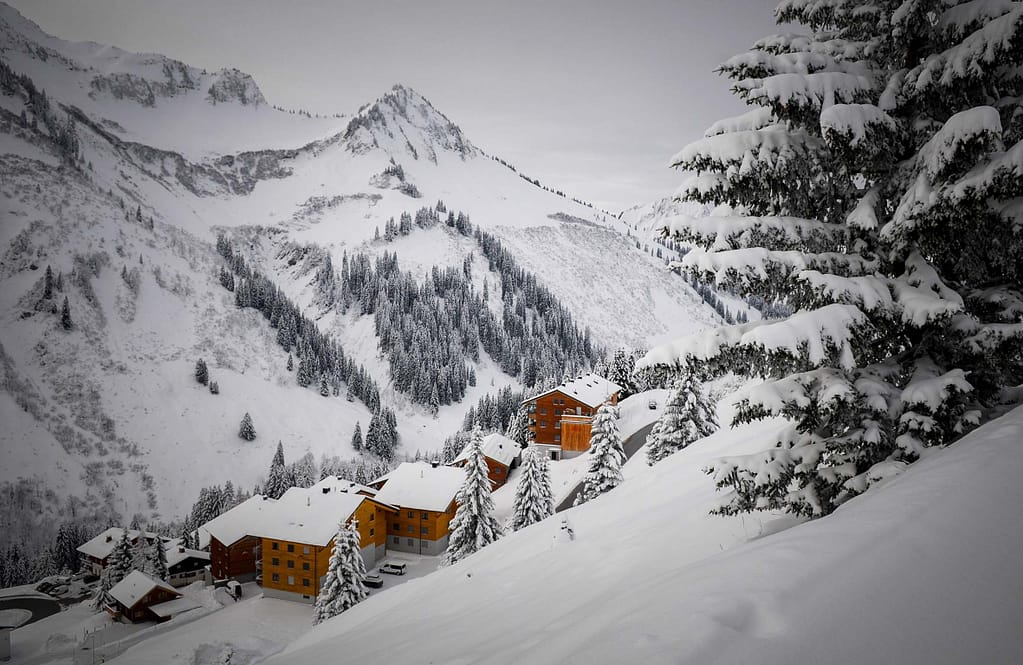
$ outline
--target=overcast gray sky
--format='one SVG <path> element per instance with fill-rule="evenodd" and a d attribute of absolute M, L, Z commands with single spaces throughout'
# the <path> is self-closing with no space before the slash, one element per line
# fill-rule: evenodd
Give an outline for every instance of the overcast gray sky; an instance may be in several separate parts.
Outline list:
<path fill-rule="evenodd" d="M 669 157 L 719 117 L 741 113 L 744 107 L 728 93 L 727 82 L 713 73 L 715 66 L 732 54 L 746 50 L 758 37 L 778 31 L 771 18 L 775 0 L 504 0 L 450 0 L 407 2 L 384 0 L 6 0 L 48 32 L 64 39 L 112 44 L 131 51 L 158 52 L 204 68 L 236 67 L 253 75 L 270 103 L 324 113 L 351 113 L 399 82 L 412 86 L 461 127 L 476 145 L 515 164 L 522 172 L 612 210 L 668 195 L 677 187 L 681 176 L 666 167 Z"/>

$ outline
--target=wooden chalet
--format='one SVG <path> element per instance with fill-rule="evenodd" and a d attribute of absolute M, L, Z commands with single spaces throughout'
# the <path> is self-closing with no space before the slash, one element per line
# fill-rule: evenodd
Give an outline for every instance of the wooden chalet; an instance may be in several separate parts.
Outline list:
<path fill-rule="evenodd" d="M 592 417 L 598 407 L 607 402 L 616 405 L 622 387 L 596 374 L 588 373 L 564 382 L 552 389 L 533 396 L 522 402 L 528 406 L 529 428 L 535 445 L 549 454 L 552 459 L 574 456 L 588 450 Z"/>
<path fill-rule="evenodd" d="M 497 433 L 492 433 L 483 438 L 481 447 L 488 469 L 488 476 L 494 490 L 504 485 L 507 481 L 511 469 L 515 467 L 520 459 L 521 447 L 514 441 Z M 471 443 L 448 465 L 463 468 L 468 458 Z"/>
<path fill-rule="evenodd" d="M 83 558 L 83 566 L 97 576 L 101 575 L 106 567 L 108 558 L 126 530 L 129 542 L 135 547 L 140 537 L 144 537 L 148 545 L 152 544 L 160 536 L 156 533 L 118 527 L 110 527 L 95 537 L 84 543 L 76 548 Z"/>
<path fill-rule="evenodd" d="M 150 620 L 163 621 L 180 612 L 200 606 L 187 599 L 183 599 L 180 593 L 167 583 L 139 571 L 134 570 L 108 591 L 110 602 L 106 607 L 107 611 L 116 618 L 124 619 L 133 623 Z"/>
<path fill-rule="evenodd" d="M 449 524 L 456 511 L 455 496 L 466 477 L 461 469 L 436 463 L 405 462 L 377 481 L 383 486 L 376 496 L 377 500 L 397 508 L 397 514 L 390 517 L 387 533 L 387 548 L 392 550 L 432 555 L 441 554 L 448 546 Z"/>
<path fill-rule="evenodd" d="M 244 582 L 254 580 L 258 574 L 257 565 L 261 551 L 261 539 L 256 534 L 257 526 L 264 517 L 268 509 L 266 503 L 270 500 L 260 494 L 252 497 L 203 525 L 198 530 L 200 545 L 209 548 L 211 576 L 215 580 L 233 579 Z"/>
<path fill-rule="evenodd" d="M 205 573 L 211 562 L 211 556 L 209 552 L 191 549 L 180 546 L 168 547 L 166 552 L 168 572 L 167 582 L 175 587 L 185 586 L 193 582 L 205 580 Z"/>

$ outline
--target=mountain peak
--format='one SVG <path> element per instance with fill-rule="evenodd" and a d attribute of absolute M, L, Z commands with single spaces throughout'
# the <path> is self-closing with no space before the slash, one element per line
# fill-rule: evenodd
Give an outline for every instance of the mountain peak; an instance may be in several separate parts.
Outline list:
<path fill-rule="evenodd" d="M 353 151 L 360 152 L 376 147 L 383 147 L 390 152 L 396 150 L 410 155 L 415 159 L 424 156 L 431 161 L 437 162 L 438 150 L 456 153 L 463 159 L 476 154 L 477 150 L 464 135 L 461 129 L 435 107 L 422 95 L 410 87 L 399 83 L 371 104 L 362 108 L 349 124 L 344 136 Z"/>

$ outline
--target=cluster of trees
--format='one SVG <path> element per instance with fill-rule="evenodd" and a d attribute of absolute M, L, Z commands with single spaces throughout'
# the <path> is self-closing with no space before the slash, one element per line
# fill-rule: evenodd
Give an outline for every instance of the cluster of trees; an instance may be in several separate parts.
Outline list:
<path fill-rule="evenodd" d="M 52 544 L 35 553 L 28 551 L 19 542 L 11 542 L 0 550 L 0 588 L 20 585 L 33 582 L 50 575 L 77 573 L 80 568 L 80 558 L 77 547 L 95 535 L 94 528 L 80 521 L 65 521 L 60 524 Z"/>
<path fill-rule="evenodd" d="M 120 538 L 107 559 L 107 564 L 100 579 L 100 583 L 93 601 L 93 607 L 98 609 L 110 602 L 109 591 L 133 571 L 136 570 L 166 581 L 168 574 L 165 545 L 162 538 L 157 535 L 151 538 L 144 533 L 139 533 L 134 545 L 129 538 L 127 530 L 123 530 Z"/>
<path fill-rule="evenodd" d="M 1022 21 L 1017 6 L 984 4 L 985 11 L 962 11 L 965 6 L 931 3 L 862 3 L 840 0 L 828 3 L 784 2 L 775 13 L 779 22 L 801 24 L 806 34 L 770 37 L 720 67 L 752 110 L 680 151 L 674 166 L 699 174 L 682 198 L 739 211 L 738 216 L 675 221 L 673 238 L 694 246 L 681 269 L 766 302 L 783 302 L 793 313 L 783 321 L 766 321 L 753 340 L 723 329 L 713 330 L 714 345 L 699 338 L 676 347 L 677 358 L 651 369 L 671 371 L 692 362 L 709 375 L 732 372 L 765 380 L 738 403 L 733 425 L 783 415 L 792 425 L 754 454 L 717 460 L 708 470 L 723 493 L 718 513 L 780 510 L 808 517 L 823 516 L 926 455 L 928 448 L 949 444 L 1016 402 L 1015 387 L 1023 382 L 1023 294 L 1020 283 L 1023 237 L 1018 233 L 1023 182 L 1018 171 L 1023 145 Z"/>
<path fill-rule="evenodd" d="M 198 545 L 193 534 L 197 528 L 246 500 L 251 496 L 240 489 L 236 489 L 233 483 L 229 479 L 223 486 L 217 485 L 201 488 L 198 498 L 194 503 L 189 514 L 182 523 L 181 536 L 184 546 L 194 548 Z"/>
<path fill-rule="evenodd" d="M 221 283 L 226 287 L 233 286 L 236 306 L 256 308 L 277 332 L 277 340 L 284 351 L 297 357 L 299 368 L 295 379 L 304 387 L 311 385 L 318 386 L 324 380 L 331 386 L 333 394 L 338 395 L 342 381 L 347 385 L 347 398 L 357 397 L 374 412 L 380 408 L 379 387 L 363 366 L 348 358 L 339 344 L 319 331 L 314 322 L 302 314 L 300 308 L 288 298 L 272 281 L 257 270 L 250 267 L 224 236 L 217 237 L 217 251 L 226 261 L 231 272 L 230 281 L 224 277 L 225 269 L 221 273 Z"/>
<path fill-rule="evenodd" d="M 45 91 L 37 88 L 33 80 L 27 75 L 15 73 L 5 61 L 0 60 L 0 88 L 9 94 L 23 93 L 28 111 L 22 110 L 21 121 L 24 126 L 37 131 L 41 122 L 65 163 L 76 167 L 82 160 L 79 139 L 75 122 L 71 114 L 65 114 L 63 121 L 54 110 Z M 31 119 L 27 112 L 31 111 Z"/>
<path fill-rule="evenodd" d="M 652 465 L 699 439 L 709 436 L 716 430 L 717 426 L 713 405 L 706 395 L 695 364 L 691 362 L 672 385 L 662 413 L 647 438 L 647 463 Z"/>
<path fill-rule="evenodd" d="M 321 459 L 319 465 L 320 470 L 319 475 L 320 479 L 332 476 L 349 480 L 365 485 L 390 471 L 393 463 L 378 459 L 370 458 L 355 457 L 348 460 L 344 460 L 337 456 L 328 457 L 324 455 Z"/>
<path fill-rule="evenodd" d="M 484 432 L 503 431 L 507 437 L 525 447 L 528 443 L 528 426 L 527 407 L 522 404 L 525 393 L 506 386 L 498 391 L 496 395 L 486 394 L 479 399 L 476 405 L 470 406 L 464 417 L 461 429 L 444 440 L 441 456 L 444 463 L 450 462 L 470 443 L 470 435 L 475 426 L 479 426 Z M 547 388 L 534 388 L 539 392 Z M 554 384 L 553 380 L 549 380 L 551 388 Z"/>

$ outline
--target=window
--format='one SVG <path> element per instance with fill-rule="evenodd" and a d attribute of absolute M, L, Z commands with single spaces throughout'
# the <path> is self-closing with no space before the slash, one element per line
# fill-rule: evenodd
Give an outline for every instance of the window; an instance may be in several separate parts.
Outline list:
<path fill-rule="evenodd" d="M 541 428 L 546 428 L 547 426 L 547 421 L 539 421 L 539 424 Z"/>
<path fill-rule="evenodd" d="M 413 519 L 415 516 L 414 512 L 412 511 L 408 511 L 408 517 L 409 519 Z"/>
<path fill-rule="evenodd" d="M 397 523 L 393 523 L 392 526 L 392 530 L 397 531 L 401 530 L 400 529 L 400 525 Z"/>
<path fill-rule="evenodd" d="M 302 586 L 307 587 L 308 587 L 312 584 L 310 584 L 310 579 L 306 578 L 302 578 Z"/>
<path fill-rule="evenodd" d="M 410 525 L 407 526 L 407 531 L 410 533 L 414 533 L 414 526 Z"/>
<path fill-rule="evenodd" d="M 288 582 L 287 580 L 288 585 L 293 585 L 295 584 L 295 580 L 294 576 L 288 576 Z"/>
<path fill-rule="evenodd" d="M 273 573 L 271 576 L 272 581 L 275 582 L 279 582 L 280 578 L 278 573 Z"/>
<path fill-rule="evenodd" d="M 310 570 L 310 564 L 307 562 L 303 562 L 302 565 L 302 569 L 306 571 Z"/>
<path fill-rule="evenodd" d="M 369 521 L 375 521 L 375 512 L 374 512 L 370 514 Z"/>
<path fill-rule="evenodd" d="M 410 546 L 414 545 L 414 539 L 410 538 L 407 539 L 407 544 Z"/>
<path fill-rule="evenodd" d="M 287 546 L 287 550 L 290 554 L 290 552 L 294 552 L 294 544 L 289 543 Z"/>
<path fill-rule="evenodd" d="M 280 565 L 280 561 L 278 557 L 273 557 L 271 560 L 271 565 L 275 566 L 279 566 Z"/>
<path fill-rule="evenodd" d="M 426 535 L 428 535 L 429 531 L 428 527 L 422 527 L 421 530 L 421 534 Z"/>
<path fill-rule="evenodd" d="M 504 471 L 502 467 L 495 467 L 493 471 L 495 475 L 503 475 Z"/>
<path fill-rule="evenodd" d="M 561 429 L 561 421 L 556 421 L 554 425 L 555 429 Z"/>
<path fill-rule="evenodd" d="M 371 537 L 375 535 L 375 531 L 372 527 L 371 529 L 370 527 L 369 534 Z"/>
<path fill-rule="evenodd" d="M 546 415 L 547 411 L 546 407 L 541 407 L 538 409 L 538 413 L 541 415 Z"/>
<path fill-rule="evenodd" d="M 559 434 L 555 434 L 554 439 L 555 442 L 560 442 L 561 440 L 561 435 Z"/>
<path fill-rule="evenodd" d="M 275 542 L 272 542 L 271 545 L 271 549 L 274 550 L 278 550 L 279 548 L 279 543 Z"/>
<path fill-rule="evenodd" d="M 295 564 L 294 560 L 289 560 L 285 563 L 287 564 L 287 568 L 292 569 L 296 566 L 293 565 Z"/>
<path fill-rule="evenodd" d="M 421 515 L 422 519 L 426 520 L 427 519 L 429 518 L 429 513 L 427 512 L 423 512 Z"/>
<path fill-rule="evenodd" d="M 393 537 L 392 540 L 393 544 L 397 545 L 398 544 L 400 543 L 400 539 L 397 537 Z"/>
<path fill-rule="evenodd" d="M 554 411 L 554 415 L 562 415 L 562 409 L 555 409 Z"/>
<path fill-rule="evenodd" d="M 306 546 L 304 546 L 303 549 L 303 554 L 310 554 L 310 547 Z"/>

